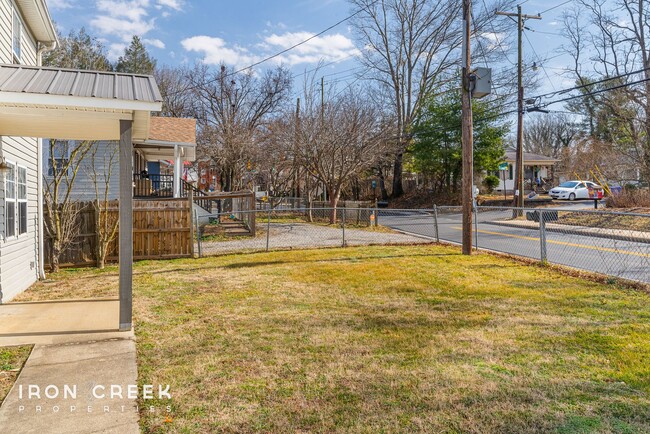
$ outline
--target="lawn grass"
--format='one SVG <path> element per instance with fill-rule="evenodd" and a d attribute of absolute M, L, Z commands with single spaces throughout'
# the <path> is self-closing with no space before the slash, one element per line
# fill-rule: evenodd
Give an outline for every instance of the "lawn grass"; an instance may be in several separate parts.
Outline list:
<path fill-rule="evenodd" d="M 134 293 L 139 381 L 145 384 L 172 384 L 174 422 L 166 425 L 161 417 L 142 410 L 141 426 L 145 432 L 369 432 L 539 433 L 650 432 L 650 299 L 647 293 L 566 276 L 553 271 L 489 255 L 461 256 L 457 248 L 436 246 L 400 246 L 278 252 L 199 259 L 135 263 Z M 101 271 L 64 271 L 52 279 L 79 288 L 93 276 L 117 288 L 117 269 Z M 59 294 L 49 287 L 37 286 L 22 298 L 37 299 Z"/>
<path fill-rule="evenodd" d="M 19 374 L 31 351 L 32 346 L 28 345 L 24 346 L 0 347 L 0 404 L 2 403 L 9 392 Z"/>

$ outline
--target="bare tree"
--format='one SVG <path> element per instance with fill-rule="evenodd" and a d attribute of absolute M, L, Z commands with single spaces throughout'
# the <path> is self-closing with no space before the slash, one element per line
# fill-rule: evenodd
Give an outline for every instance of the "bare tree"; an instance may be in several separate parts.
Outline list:
<path fill-rule="evenodd" d="M 650 12 L 646 1 L 638 0 L 580 0 L 577 8 L 565 16 L 565 33 L 569 41 L 565 49 L 573 58 L 573 75 L 581 85 L 587 85 L 582 109 L 590 121 L 588 133 L 596 140 L 608 142 L 631 161 L 635 161 L 646 179 L 650 179 L 650 45 Z M 613 92 L 605 92 L 594 95 L 590 92 L 599 88 L 589 84 L 600 79 L 619 76 L 616 80 L 605 82 L 600 88 L 605 89 L 615 86 L 624 86 Z M 599 112 L 607 115 L 599 120 L 607 123 L 610 137 L 598 136 Z M 636 74 L 629 74 L 636 71 L 641 71 Z"/>
<path fill-rule="evenodd" d="M 288 70 L 280 67 L 267 71 L 259 77 L 251 71 L 235 74 L 233 69 L 222 65 L 216 73 L 206 65 L 201 64 L 196 66 L 191 74 L 193 83 L 200 101 L 198 116 L 201 129 L 198 142 L 198 149 L 201 154 L 211 159 L 221 167 L 223 172 L 223 187 L 225 191 L 241 188 L 244 182 L 243 177 L 253 156 L 254 143 L 260 140 L 260 128 L 275 114 L 279 113 L 291 87 L 291 76 Z"/>
<path fill-rule="evenodd" d="M 394 154 L 392 196 L 397 197 L 403 195 L 402 175 L 404 153 L 409 144 L 411 128 L 426 95 L 446 80 L 458 65 L 460 57 L 457 52 L 462 42 L 460 12 L 457 2 L 453 0 L 434 1 L 416 0 L 350 0 L 351 4 L 360 11 L 353 21 L 360 45 L 364 47 L 362 62 L 373 74 L 373 78 L 386 93 L 396 119 L 395 136 L 398 151 Z M 485 32 L 499 33 L 502 20 L 494 20 L 493 10 L 477 13 L 474 18 L 474 33 L 479 36 Z M 481 45 L 482 55 L 489 56 L 503 49 L 500 44 Z M 499 2 L 499 7 L 503 7 L 509 2 Z"/>
<path fill-rule="evenodd" d="M 299 115 L 295 128 L 298 142 L 297 150 L 299 158 L 306 172 L 325 185 L 329 199 L 329 204 L 333 211 L 330 217 L 330 223 L 334 223 L 336 218 L 335 211 L 343 189 L 348 183 L 363 172 L 371 169 L 381 154 L 385 135 L 381 114 L 377 106 L 359 97 L 360 93 L 350 92 L 343 95 L 337 94 L 327 97 L 324 104 L 315 101 L 313 92 L 307 92 L 305 104 Z"/>
<path fill-rule="evenodd" d="M 197 113 L 197 108 L 196 93 L 193 88 L 189 70 L 185 67 L 175 67 L 164 66 L 155 68 L 154 75 L 163 99 L 162 111 L 157 115 L 168 117 L 195 117 Z"/>
<path fill-rule="evenodd" d="M 60 257 L 64 250 L 73 242 L 79 231 L 78 217 L 80 210 L 79 202 L 72 194 L 72 188 L 85 156 L 89 153 L 94 146 L 94 142 L 86 141 L 72 141 L 51 139 L 48 144 L 49 154 L 49 171 L 44 176 L 44 225 L 46 233 L 51 241 L 51 272 L 58 272 Z"/>
<path fill-rule="evenodd" d="M 105 266 L 109 246 L 115 239 L 118 233 L 118 225 L 119 221 L 118 214 L 110 211 L 109 195 L 111 179 L 119 157 L 119 148 L 117 142 L 106 142 L 105 146 L 96 145 L 91 148 L 89 164 L 84 167 L 93 184 L 95 196 L 93 200 L 93 207 L 95 212 L 96 232 L 97 237 L 96 252 L 96 263 L 98 268 L 103 269 Z M 104 169 L 101 172 L 97 170 L 99 166 Z"/>

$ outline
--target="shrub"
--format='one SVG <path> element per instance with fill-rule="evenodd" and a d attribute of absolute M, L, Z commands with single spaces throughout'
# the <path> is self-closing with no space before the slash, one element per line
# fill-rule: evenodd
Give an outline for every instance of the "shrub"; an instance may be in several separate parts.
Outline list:
<path fill-rule="evenodd" d="M 607 207 L 614 208 L 650 208 L 650 190 L 635 188 L 631 189 L 626 187 L 621 192 L 613 194 L 607 198 Z"/>
<path fill-rule="evenodd" d="M 487 189 L 488 193 L 492 193 L 497 186 L 499 185 L 500 181 L 499 177 L 492 175 L 488 175 L 490 176 L 486 176 L 483 180 L 483 184 L 486 189 Z"/>

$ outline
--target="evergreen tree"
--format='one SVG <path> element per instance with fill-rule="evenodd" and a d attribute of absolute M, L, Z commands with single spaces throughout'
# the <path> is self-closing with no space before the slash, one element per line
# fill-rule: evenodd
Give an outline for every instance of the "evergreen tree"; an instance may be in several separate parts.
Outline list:
<path fill-rule="evenodd" d="M 129 46 L 125 48 L 124 55 L 119 57 L 116 66 L 116 71 L 126 73 L 152 75 L 156 66 L 156 61 L 147 51 L 141 40 L 138 36 L 134 36 Z"/>
<path fill-rule="evenodd" d="M 89 70 L 109 71 L 112 70 L 112 66 L 106 55 L 103 45 L 94 37 L 89 35 L 83 27 L 77 33 L 73 30 L 65 37 L 59 35 L 59 44 L 56 50 L 50 52 L 46 52 L 43 57 L 43 66 Z"/>

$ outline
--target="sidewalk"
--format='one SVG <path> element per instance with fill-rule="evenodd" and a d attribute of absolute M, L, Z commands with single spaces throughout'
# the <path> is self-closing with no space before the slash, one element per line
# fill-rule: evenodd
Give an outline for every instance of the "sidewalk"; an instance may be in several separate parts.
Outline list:
<path fill-rule="evenodd" d="M 14 386 L 0 408 L 0 425 L 2 432 L 23 433 L 139 433 L 137 401 L 127 399 L 127 385 L 137 385 L 137 373 L 135 340 L 133 332 L 108 331 L 117 324 L 118 306 L 117 300 L 81 301 L 6 304 L 0 306 L 0 346 L 26 344 L 35 344 L 34 348 Z M 112 384 L 124 391 L 122 398 L 109 399 Z M 65 392 L 69 390 L 76 391 L 76 396 Z M 92 389 L 97 386 L 95 396 Z M 33 394 L 29 396 L 30 386 Z"/>

